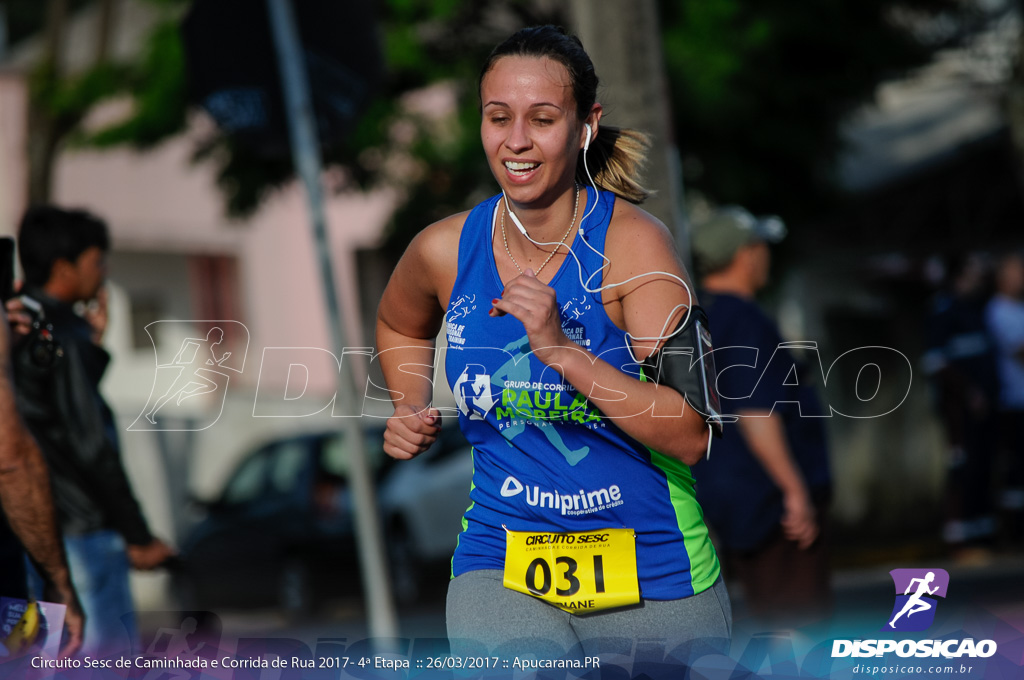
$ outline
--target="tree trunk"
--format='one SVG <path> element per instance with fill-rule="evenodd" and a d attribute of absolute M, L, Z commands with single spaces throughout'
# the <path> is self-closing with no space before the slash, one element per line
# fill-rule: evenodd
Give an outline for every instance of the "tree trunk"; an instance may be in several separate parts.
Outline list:
<path fill-rule="evenodd" d="M 49 202 L 52 180 L 52 170 L 56 149 L 54 121 L 46 102 L 41 100 L 40 92 L 48 92 L 59 79 L 67 21 L 67 0 L 49 0 L 44 37 L 44 55 L 32 74 L 33 82 L 30 90 L 27 146 L 28 172 L 28 206 Z"/>
<path fill-rule="evenodd" d="M 641 130 L 651 136 L 652 146 L 646 172 L 645 185 L 658 192 L 644 203 L 643 208 L 663 221 L 672 231 L 685 262 L 689 265 L 689 239 L 683 204 L 683 187 L 678 150 L 672 133 L 667 81 L 664 67 L 656 0 L 573 0 L 571 7 L 577 32 L 592 59 L 601 82 L 599 97 L 608 124 Z"/>
<path fill-rule="evenodd" d="M 53 121 L 49 118 L 48 113 L 33 102 L 29 104 L 30 113 L 28 133 L 28 206 L 49 203 L 52 183 L 52 175 L 57 146 L 57 137 L 53 132 Z"/>
<path fill-rule="evenodd" d="M 106 62 L 109 57 L 111 38 L 113 34 L 115 23 L 114 0 L 97 0 L 98 4 L 98 15 L 96 41 L 94 46 L 95 52 L 95 64 L 100 65 Z"/>
<path fill-rule="evenodd" d="M 54 115 L 48 97 L 61 86 L 65 70 L 63 60 L 68 28 L 68 0 L 49 0 L 46 23 L 44 53 L 32 76 L 33 84 L 30 93 L 27 152 L 28 164 L 28 204 L 33 205 L 50 202 L 51 198 L 54 166 L 63 140 L 79 123 L 85 111 L 75 112 L 59 117 Z M 96 38 L 94 45 L 95 65 L 101 65 L 108 60 L 115 20 L 115 0 L 97 0 Z"/>

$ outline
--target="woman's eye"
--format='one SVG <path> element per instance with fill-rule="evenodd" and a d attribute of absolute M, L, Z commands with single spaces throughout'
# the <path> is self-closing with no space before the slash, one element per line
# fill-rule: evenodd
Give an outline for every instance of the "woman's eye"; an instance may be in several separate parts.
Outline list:
<path fill-rule="evenodd" d="M 496 124 L 499 125 L 507 123 L 509 119 L 505 116 L 492 116 L 491 119 L 492 124 Z"/>
<path fill-rule="evenodd" d="M 535 123 L 539 125 L 544 126 L 552 124 L 554 122 L 552 119 L 542 118 L 538 118 L 540 119 L 535 119 Z"/>

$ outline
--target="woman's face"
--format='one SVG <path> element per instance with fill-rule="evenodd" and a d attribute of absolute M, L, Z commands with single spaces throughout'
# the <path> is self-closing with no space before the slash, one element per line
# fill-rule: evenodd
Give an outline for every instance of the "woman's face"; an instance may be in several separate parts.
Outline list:
<path fill-rule="evenodd" d="M 500 58 L 483 78 L 481 85 L 482 116 L 481 138 L 491 171 L 511 201 L 521 205 L 532 204 L 542 208 L 548 205 L 573 185 L 578 154 L 583 145 L 584 128 L 576 119 L 576 106 L 568 73 L 564 66 L 548 58 L 509 56 Z"/>

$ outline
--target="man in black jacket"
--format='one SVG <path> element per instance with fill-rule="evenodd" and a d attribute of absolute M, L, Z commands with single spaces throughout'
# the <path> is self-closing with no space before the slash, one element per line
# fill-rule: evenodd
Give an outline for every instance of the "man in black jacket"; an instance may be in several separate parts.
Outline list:
<path fill-rule="evenodd" d="M 51 588 L 45 598 L 67 605 L 65 620 L 68 635 L 63 652 L 73 654 L 81 645 L 84 622 L 81 606 L 73 588 L 66 558 L 60 540 L 46 465 L 41 452 L 16 411 L 9 361 L 10 338 L 4 313 L 0 308 L 0 506 L 2 513 L 0 520 L 0 590 L 0 596 L 23 598 L 27 596 L 25 589 L 24 556 L 18 547 L 23 547 L 46 576 Z M 11 540 L 6 540 L 5 532 L 12 534 Z"/>
<path fill-rule="evenodd" d="M 128 580 L 129 564 L 136 569 L 152 569 L 163 563 L 174 551 L 150 533 L 122 466 L 113 414 L 99 392 L 99 384 L 111 356 L 99 345 L 106 326 L 104 283 L 109 242 L 105 224 L 88 213 L 44 206 L 29 209 L 23 218 L 19 234 L 19 251 L 25 278 L 24 295 L 26 307 L 38 302 L 42 320 L 52 326 L 52 343 L 43 329 L 27 336 L 15 356 L 14 366 L 19 410 L 43 450 L 50 469 L 54 495 L 75 586 L 80 595 L 87 617 L 85 653 L 127 652 L 137 637 Z M 80 316 L 73 307 L 78 303 L 92 303 L 93 309 Z"/>

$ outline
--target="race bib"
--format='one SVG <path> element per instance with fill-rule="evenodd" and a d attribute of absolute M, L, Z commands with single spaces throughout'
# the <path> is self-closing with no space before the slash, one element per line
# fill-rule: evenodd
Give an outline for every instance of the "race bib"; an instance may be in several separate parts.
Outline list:
<path fill-rule="evenodd" d="M 635 534 L 632 529 L 619 528 L 565 533 L 506 531 L 504 587 L 537 597 L 570 613 L 584 613 L 634 604 L 640 601 L 636 562 Z"/>

